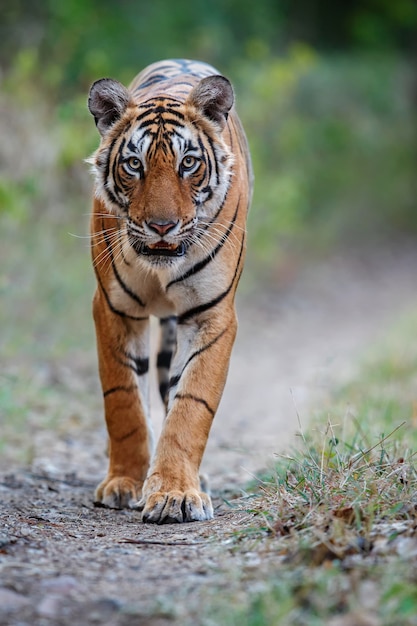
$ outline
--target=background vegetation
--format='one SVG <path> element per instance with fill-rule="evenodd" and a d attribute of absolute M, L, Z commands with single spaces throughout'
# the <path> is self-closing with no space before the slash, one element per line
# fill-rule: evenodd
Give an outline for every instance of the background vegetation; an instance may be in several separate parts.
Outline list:
<path fill-rule="evenodd" d="M 145 1 L 69 0 L 65 2 L 17 0 L 0 6 L 0 225 L 2 236 L 0 292 L 12 306 L 1 311 L 0 322 L 7 329 L 0 341 L 3 352 L 15 352 L 19 346 L 42 351 L 85 342 L 92 330 L 76 323 L 87 316 L 92 283 L 86 241 L 75 239 L 68 234 L 86 235 L 91 184 L 83 159 L 95 149 L 99 139 L 85 104 L 90 83 L 98 77 L 109 75 L 127 83 L 147 63 L 166 57 L 195 57 L 211 62 L 235 82 L 239 108 L 251 144 L 257 184 L 249 225 L 251 237 L 247 276 L 261 268 L 263 277 L 274 274 L 274 269 L 287 255 L 308 250 L 308 254 L 341 245 L 414 235 L 417 231 L 415 156 L 417 6 L 412 0 L 354 0 L 348 3 L 333 3 L 328 0 L 261 0 L 256 3 L 234 0 L 178 0 L 174 7 L 166 0 Z M 65 312 L 68 328 L 78 332 L 55 331 L 51 319 Z"/>
<path fill-rule="evenodd" d="M 265 241 L 269 253 L 286 236 L 298 231 L 325 230 L 328 236 L 365 233 L 416 230 L 414 170 L 415 159 L 416 49 L 417 8 L 413 0 L 357 0 L 347 3 L 333 3 L 328 0 L 302 0 L 298 2 L 266 0 L 254 3 L 231 0 L 179 0 L 173 9 L 167 0 L 144 1 L 74 0 L 63 2 L 20 0 L 1 8 L 0 37 L 3 107 L 20 111 L 14 123 L 20 133 L 20 153 L 33 149 L 26 163 L 16 164 L 7 150 L 2 159 L 1 209 L 7 212 L 30 212 L 37 203 L 44 209 L 49 205 L 44 196 L 50 197 L 50 184 L 63 185 L 57 192 L 66 205 L 85 195 L 77 176 L 83 158 L 96 146 L 97 137 L 84 103 L 89 86 L 97 77 L 111 75 L 126 83 L 146 64 L 161 58 L 181 56 L 205 59 L 233 79 L 238 93 L 238 103 L 250 140 L 258 179 L 251 228 L 261 250 Z M 42 137 L 44 159 L 40 159 L 39 139 L 31 146 L 27 146 L 34 123 Z M 21 116 L 38 116 L 24 132 L 21 127 Z"/>

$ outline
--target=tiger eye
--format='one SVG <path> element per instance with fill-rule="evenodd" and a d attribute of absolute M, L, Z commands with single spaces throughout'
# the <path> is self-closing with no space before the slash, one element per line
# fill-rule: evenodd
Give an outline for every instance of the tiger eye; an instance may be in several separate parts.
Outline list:
<path fill-rule="evenodd" d="M 193 156 L 189 155 L 184 157 L 181 164 L 183 169 L 186 170 L 192 169 L 196 164 L 197 160 L 197 158 Z"/>
<path fill-rule="evenodd" d="M 130 169 L 131 169 L 136 171 L 140 169 L 141 165 L 141 160 L 136 157 L 130 157 L 127 162 Z"/>

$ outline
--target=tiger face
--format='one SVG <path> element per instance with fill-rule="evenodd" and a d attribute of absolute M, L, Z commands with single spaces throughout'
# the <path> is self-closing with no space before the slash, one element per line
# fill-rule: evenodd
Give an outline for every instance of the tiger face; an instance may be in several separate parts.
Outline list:
<path fill-rule="evenodd" d="M 93 161 L 96 180 L 96 194 L 113 214 L 126 221 L 126 232 L 128 241 L 142 261 L 153 266 L 170 265 L 179 261 L 204 232 L 206 226 L 224 200 L 230 181 L 233 157 L 221 135 L 234 99 L 232 88 L 228 80 L 220 76 L 211 76 L 202 79 L 183 104 L 170 98 L 153 98 L 137 104 L 121 84 L 107 79 L 95 82 L 90 94 L 89 105 L 103 139 Z"/>

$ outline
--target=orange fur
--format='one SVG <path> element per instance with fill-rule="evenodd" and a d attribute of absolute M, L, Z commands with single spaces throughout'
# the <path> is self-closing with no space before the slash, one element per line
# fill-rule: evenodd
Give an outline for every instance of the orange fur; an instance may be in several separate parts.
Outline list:
<path fill-rule="evenodd" d="M 110 507 L 135 506 L 143 510 L 142 519 L 149 522 L 185 521 L 209 519 L 212 515 L 211 498 L 200 490 L 199 469 L 212 422 L 222 394 L 237 326 L 234 297 L 245 257 L 245 224 L 252 191 L 252 175 L 246 139 L 234 108 L 231 84 L 208 65 L 187 61 L 166 61 L 148 67 L 134 80 L 128 91 L 121 84 L 106 79 L 93 84 L 88 103 L 103 139 L 92 160 L 97 179 L 91 224 L 92 256 L 98 284 L 93 306 L 97 338 L 99 367 L 109 439 L 109 468 L 107 476 L 96 491 L 96 500 Z M 148 419 L 147 376 L 149 361 L 149 315 L 160 317 L 162 336 L 158 357 L 161 393 L 168 409 L 159 443 L 154 453 Z"/>

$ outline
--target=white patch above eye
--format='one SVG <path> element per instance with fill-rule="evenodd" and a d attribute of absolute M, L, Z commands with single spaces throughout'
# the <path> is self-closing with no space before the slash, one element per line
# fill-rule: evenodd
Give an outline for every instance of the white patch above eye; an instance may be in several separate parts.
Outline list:
<path fill-rule="evenodd" d="M 140 128 L 133 132 L 128 142 L 129 148 L 126 148 L 123 152 L 123 158 L 127 159 L 135 157 L 140 159 L 144 171 L 146 171 L 146 154 L 152 141 L 152 139 L 149 135 L 146 129 Z M 130 148 L 133 147 L 134 151 Z"/>
<path fill-rule="evenodd" d="M 151 138 L 149 135 L 148 129 L 144 128 L 138 128 L 133 131 L 128 141 L 137 149 L 141 151 L 145 151 L 149 146 L 151 142 Z"/>
<path fill-rule="evenodd" d="M 199 148 L 198 143 L 194 135 L 187 127 L 181 129 L 181 133 L 175 134 L 171 137 L 172 146 L 176 154 L 177 168 L 179 169 L 184 159 L 188 156 L 193 157 L 197 159 L 201 159 L 201 151 Z"/>

